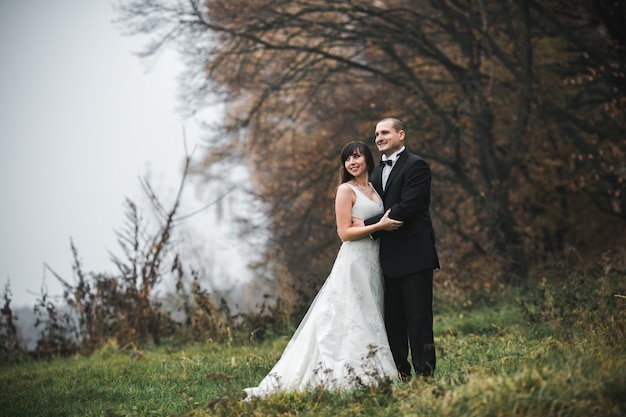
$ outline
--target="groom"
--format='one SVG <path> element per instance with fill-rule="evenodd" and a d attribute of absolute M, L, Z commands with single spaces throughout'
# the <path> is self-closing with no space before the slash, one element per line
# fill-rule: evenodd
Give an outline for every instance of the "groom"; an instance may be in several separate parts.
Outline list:
<path fill-rule="evenodd" d="M 433 375 L 436 363 L 433 329 L 432 301 L 433 293 L 433 270 L 440 267 L 435 244 L 435 237 L 429 212 L 431 176 L 428 164 L 419 156 L 409 153 L 404 146 L 405 133 L 401 120 L 386 117 L 377 124 L 375 132 L 375 143 L 382 155 L 383 161 L 371 173 L 370 180 L 376 190 L 382 197 L 385 211 L 391 207 L 390 217 L 405 222 L 401 228 L 394 232 L 383 231 L 375 233 L 373 237 L 380 240 L 380 260 L 385 280 L 385 323 L 389 342 L 396 366 L 403 380 L 411 379 L 411 367 L 408 361 L 409 343 L 414 370 L 417 376 L 427 377 Z M 381 216 L 364 220 L 365 225 L 376 223 Z"/>

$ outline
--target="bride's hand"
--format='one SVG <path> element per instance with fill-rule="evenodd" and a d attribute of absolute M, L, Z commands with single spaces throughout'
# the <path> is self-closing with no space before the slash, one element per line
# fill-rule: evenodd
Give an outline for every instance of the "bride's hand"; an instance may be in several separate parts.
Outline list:
<path fill-rule="evenodd" d="M 401 227 L 403 223 L 402 221 L 396 220 L 389 218 L 389 215 L 392 209 L 388 209 L 380 220 L 378 225 L 380 225 L 382 230 L 390 231 L 394 231 Z"/>

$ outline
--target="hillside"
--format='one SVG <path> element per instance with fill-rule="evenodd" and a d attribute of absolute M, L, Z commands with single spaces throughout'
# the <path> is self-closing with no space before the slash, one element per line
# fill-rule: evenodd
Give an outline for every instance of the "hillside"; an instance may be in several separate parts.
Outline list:
<path fill-rule="evenodd" d="M 549 320 L 537 320 L 537 310 L 517 293 L 507 293 L 457 305 L 438 299 L 436 307 L 436 340 L 439 356 L 437 375 L 431 380 L 381 386 L 344 394 L 317 392 L 276 396 L 266 401 L 243 402 L 243 388 L 255 385 L 269 370 L 280 355 L 288 340 L 288 333 L 262 341 L 249 340 L 219 344 L 210 341 L 186 345 L 169 344 L 140 350 L 134 346 L 121 347 L 112 342 L 92 355 L 42 361 L 26 360 L 16 364 L 5 364 L 0 369 L 0 411 L 6 416 L 147 416 L 272 415 L 297 416 L 366 415 L 389 416 L 465 416 L 504 415 L 618 416 L 626 414 L 626 354 L 621 343 L 613 343 L 599 326 L 595 332 L 585 332 L 585 327 L 562 329 Z"/>

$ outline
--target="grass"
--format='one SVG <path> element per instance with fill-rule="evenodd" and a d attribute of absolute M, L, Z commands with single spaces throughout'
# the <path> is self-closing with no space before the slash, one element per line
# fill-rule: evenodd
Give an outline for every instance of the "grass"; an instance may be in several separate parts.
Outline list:
<path fill-rule="evenodd" d="M 590 332 L 579 331 L 576 337 L 561 337 L 544 323 L 528 323 L 514 296 L 506 296 L 492 303 L 451 307 L 437 313 L 435 326 L 438 360 L 436 376 L 426 381 L 421 380 L 346 393 L 331 393 L 319 390 L 307 393 L 278 395 L 263 401 L 244 402 L 243 388 L 256 385 L 271 368 L 286 345 L 289 335 L 259 343 L 252 341 L 239 345 L 196 344 L 183 347 L 150 347 L 140 352 L 133 349 L 121 349 L 112 343 L 89 357 L 78 356 L 48 361 L 31 361 L 0 366 L 0 415 L 5 416 L 304 416 L 550 416 L 618 416 L 626 414 L 626 356 L 623 346 L 604 344 Z"/>

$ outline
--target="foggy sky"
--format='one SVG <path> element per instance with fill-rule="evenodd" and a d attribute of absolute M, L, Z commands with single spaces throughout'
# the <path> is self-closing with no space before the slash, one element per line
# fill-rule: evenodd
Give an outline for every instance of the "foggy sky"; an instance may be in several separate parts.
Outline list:
<path fill-rule="evenodd" d="M 148 176 L 156 190 L 165 194 L 172 192 L 178 184 L 184 151 L 182 131 L 184 127 L 190 148 L 200 140 L 196 120 L 184 120 L 176 111 L 176 77 L 181 68 L 175 53 L 164 54 L 149 73 L 133 52 L 139 49 L 143 41 L 122 36 L 111 23 L 114 13 L 108 1 L 61 0 L 52 2 L 47 0 L 3 0 L 0 4 L 0 190 L 2 204 L 0 210 L 0 294 L 9 279 L 13 298 L 13 305 L 34 304 L 36 295 L 44 283 L 52 294 L 60 294 L 59 284 L 43 267 L 44 261 L 65 278 L 71 278 L 70 237 L 77 247 L 86 270 L 105 272 L 113 269 L 108 253 L 117 247 L 115 231 L 123 226 L 125 196 L 135 199 L 143 195 L 137 177 Z M 237 244 L 233 233 L 216 239 L 220 231 L 205 216 L 196 227 L 198 234 L 208 236 L 220 247 L 202 248 L 202 241 L 196 242 L 199 251 L 225 251 L 219 258 L 227 258 Z M 234 269 L 241 277 L 244 260 L 234 258 L 224 267 Z"/>

